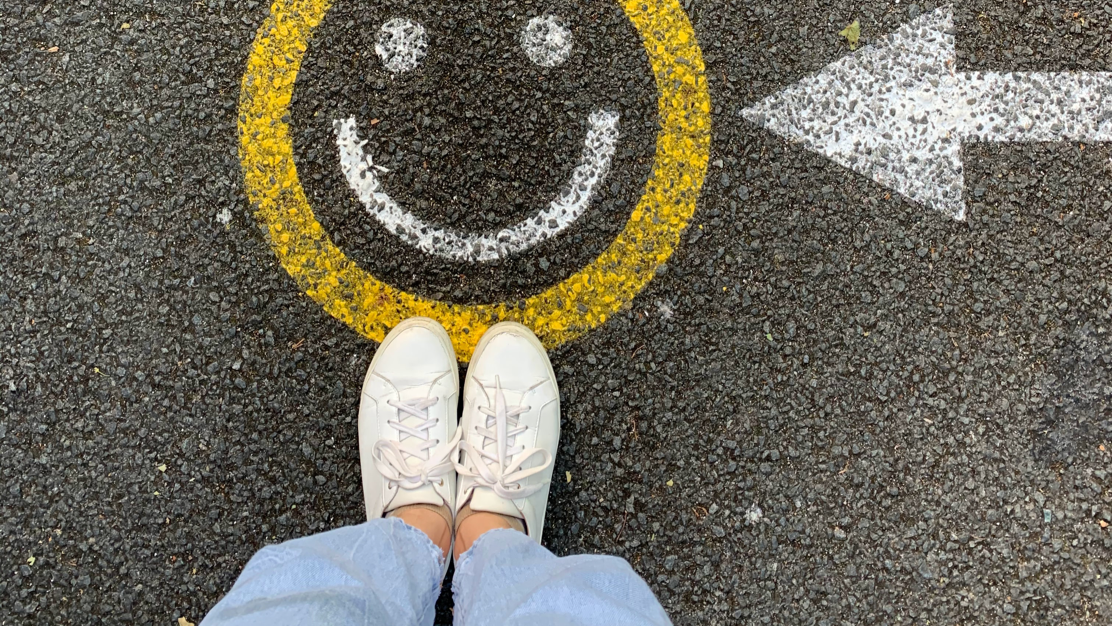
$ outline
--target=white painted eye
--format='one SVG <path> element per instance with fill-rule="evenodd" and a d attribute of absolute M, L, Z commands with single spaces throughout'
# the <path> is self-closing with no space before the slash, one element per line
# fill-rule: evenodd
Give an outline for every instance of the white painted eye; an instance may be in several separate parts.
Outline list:
<path fill-rule="evenodd" d="M 531 18 L 523 29 L 521 36 L 521 44 L 523 49 L 532 62 L 543 67 L 555 67 L 565 62 L 570 54 L 573 42 L 571 31 L 563 25 L 557 17 L 552 15 Z"/>
<path fill-rule="evenodd" d="M 415 69 L 426 54 L 427 42 L 425 29 L 419 23 L 403 18 L 395 18 L 386 22 L 381 26 L 375 46 L 375 51 L 388 71 L 395 74 Z"/>

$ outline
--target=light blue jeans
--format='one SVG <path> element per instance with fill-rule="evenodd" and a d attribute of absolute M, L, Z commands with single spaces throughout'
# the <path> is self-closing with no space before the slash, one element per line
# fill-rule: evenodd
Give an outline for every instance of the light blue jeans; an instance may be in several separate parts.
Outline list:
<path fill-rule="evenodd" d="M 274 626 L 297 625 L 432 626 L 439 594 L 443 560 L 440 550 L 424 533 L 393 518 L 376 520 L 263 548 L 250 560 L 231 590 L 203 620 L 201 626 Z M 615 557 L 586 555 L 558 558 L 522 533 L 510 530 L 494 530 L 483 534 L 457 562 L 452 591 L 455 599 L 454 622 L 457 626 L 506 626 L 667 625 L 671 622 L 651 591 L 624 560 Z"/>

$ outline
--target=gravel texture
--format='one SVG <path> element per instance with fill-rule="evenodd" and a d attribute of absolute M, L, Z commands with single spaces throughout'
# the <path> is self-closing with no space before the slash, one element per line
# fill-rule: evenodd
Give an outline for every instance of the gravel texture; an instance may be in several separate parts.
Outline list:
<path fill-rule="evenodd" d="M 545 538 L 556 553 L 605 552 L 628 558 L 653 587 L 677 624 L 1014 623 L 1103 624 L 1112 617 L 1112 495 L 1112 366 L 1109 261 L 1112 256 L 1112 145 L 1067 143 L 964 146 L 966 221 L 935 213 L 741 118 L 736 113 L 850 52 L 839 31 L 858 18 L 866 45 L 940 3 L 692 2 L 685 3 L 706 57 L 715 126 L 712 159 L 700 206 L 677 254 L 627 311 L 552 355 L 563 393 L 565 424 Z M 359 385 L 375 346 L 322 312 L 278 266 L 243 197 L 236 126 L 239 85 L 250 43 L 270 6 L 260 2 L 79 0 L 51 5 L 17 0 L 0 4 L 0 272 L 0 561 L 0 624 L 176 624 L 179 616 L 198 623 L 261 545 L 361 521 L 355 418 Z M 655 88 L 633 31 L 613 4 L 477 2 L 464 6 L 338 2 L 309 53 L 291 119 L 304 183 L 325 224 L 349 254 L 398 286 L 463 303 L 534 293 L 576 270 L 618 231 L 648 172 Z M 606 191 L 579 224 L 527 254 L 476 269 L 421 257 L 362 215 L 338 168 L 330 122 L 341 107 L 393 142 L 391 191 L 427 220 L 481 231 L 516 221 L 555 193 L 578 159 L 586 114 L 601 105 L 620 108 L 623 133 Z M 1058 2 L 982 0 L 955 8 L 957 68 L 964 71 L 1112 70 L 1112 6 L 1095 0 Z M 373 63 L 380 24 L 395 16 L 420 21 L 429 35 L 422 67 L 394 78 Z M 564 18 L 576 42 L 565 64 L 545 69 L 525 60 L 519 30 L 531 17 L 549 14 Z"/>

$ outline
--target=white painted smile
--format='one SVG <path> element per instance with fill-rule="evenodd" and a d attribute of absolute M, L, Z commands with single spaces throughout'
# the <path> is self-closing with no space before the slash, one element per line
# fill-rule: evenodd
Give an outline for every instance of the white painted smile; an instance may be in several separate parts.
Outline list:
<path fill-rule="evenodd" d="M 579 163 L 558 196 L 548 206 L 522 221 L 495 232 L 473 233 L 442 228 L 426 222 L 401 206 L 384 190 L 381 178 L 388 170 L 375 164 L 372 156 L 364 149 L 367 143 L 359 137 L 355 118 L 333 121 L 342 170 L 350 186 L 371 216 L 404 241 L 429 254 L 457 261 L 492 261 L 525 250 L 555 236 L 577 221 L 588 207 L 597 186 L 606 179 L 619 137 L 619 114 L 597 109 L 588 118 L 589 125 Z M 394 18 L 382 24 L 375 50 L 385 69 L 395 74 L 412 71 L 420 65 L 428 45 L 426 31 L 422 25 L 402 18 Z M 531 19 L 521 30 L 521 48 L 535 65 L 547 68 L 557 67 L 569 58 L 573 43 L 571 31 L 556 16 L 546 15 Z"/>
<path fill-rule="evenodd" d="M 371 216 L 403 240 L 426 253 L 457 261 L 492 261 L 528 249 L 560 233 L 574 223 L 586 211 L 596 188 L 607 176 L 619 137 L 617 113 L 599 110 L 589 115 L 589 125 L 579 163 L 558 197 L 542 210 L 524 220 L 496 232 L 470 233 L 441 228 L 424 221 L 399 205 L 382 187 L 380 175 L 388 170 L 374 164 L 372 156 L 363 149 L 367 142 L 360 139 L 355 118 L 334 121 L 341 168 L 350 186 Z"/>

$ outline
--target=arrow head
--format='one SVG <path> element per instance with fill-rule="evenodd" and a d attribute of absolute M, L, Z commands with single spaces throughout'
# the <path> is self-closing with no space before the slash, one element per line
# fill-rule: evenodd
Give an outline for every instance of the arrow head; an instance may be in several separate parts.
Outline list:
<path fill-rule="evenodd" d="M 956 59 L 952 9 L 947 7 L 924 15 L 876 43 L 831 64 L 816 73 L 740 112 L 743 117 L 865 176 L 917 202 L 962 220 L 965 216 L 964 183 L 958 122 L 948 108 L 959 81 L 954 73 Z"/>

